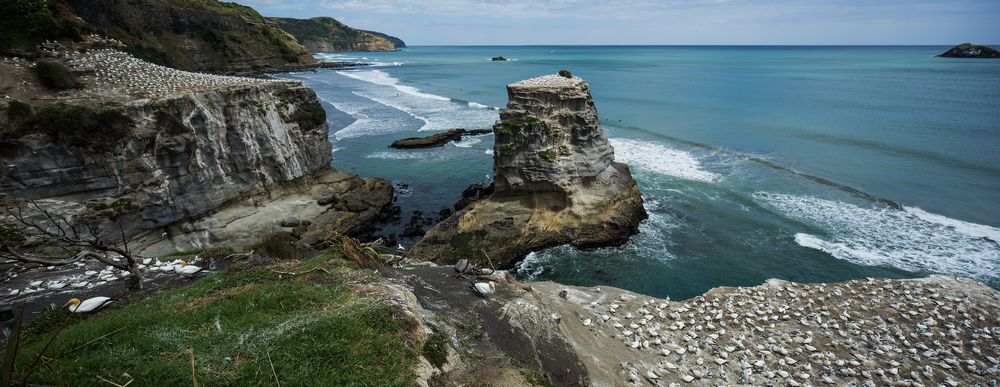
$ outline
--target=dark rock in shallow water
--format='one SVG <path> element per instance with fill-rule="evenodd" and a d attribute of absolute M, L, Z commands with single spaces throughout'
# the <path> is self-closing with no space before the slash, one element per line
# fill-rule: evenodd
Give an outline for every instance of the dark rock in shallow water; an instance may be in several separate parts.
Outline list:
<path fill-rule="evenodd" d="M 452 141 L 461 141 L 464 135 L 481 135 L 493 132 L 488 129 L 468 130 L 459 128 L 449 130 L 431 135 L 426 137 L 414 137 L 401 139 L 393 142 L 389 147 L 400 149 L 408 149 L 425 148 L 440 147 Z"/>
<path fill-rule="evenodd" d="M 939 55 L 940 57 L 959 58 L 1000 58 L 1000 51 L 988 46 L 982 45 L 976 45 L 969 43 L 965 43 L 956 46 Z"/>
<path fill-rule="evenodd" d="M 300 223 L 299 219 L 293 217 L 289 217 L 281 221 L 281 226 L 284 227 L 296 227 L 300 225 Z"/>
<path fill-rule="evenodd" d="M 504 57 L 502 56 L 492 57 L 492 61 L 506 61 L 508 60 Z"/>

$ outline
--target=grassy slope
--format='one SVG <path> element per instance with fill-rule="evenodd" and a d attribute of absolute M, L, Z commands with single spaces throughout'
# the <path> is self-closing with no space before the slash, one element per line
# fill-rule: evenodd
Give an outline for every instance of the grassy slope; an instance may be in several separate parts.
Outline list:
<path fill-rule="evenodd" d="M 152 62 L 181 69 L 217 71 L 281 70 L 283 66 L 309 64 L 313 60 L 292 36 L 279 29 L 274 23 L 247 6 L 213 0 L 148 0 L 136 1 L 114 0 L 60 0 L 65 2 L 81 17 L 99 31 L 125 43 L 132 54 Z"/>
<path fill-rule="evenodd" d="M 77 40 L 81 38 L 81 34 L 89 32 L 89 26 L 74 19 L 70 11 L 60 3 L 41 0 L 0 0 L 0 55 L 31 53 L 35 51 L 36 46 L 46 40 L 58 40 L 62 39 Z"/>
<path fill-rule="evenodd" d="M 283 385 L 408 385 L 413 377 L 411 369 L 418 353 L 403 338 L 406 322 L 381 300 L 354 293 L 348 284 L 370 280 L 373 274 L 351 268 L 334 249 L 309 261 L 282 270 L 301 272 L 316 267 L 327 268 L 332 274 L 316 271 L 296 276 L 280 275 L 267 268 L 226 272 L 205 277 L 191 285 L 118 308 L 112 308 L 90 316 L 74 316 L 71 324 L 60 332 L 46 354 L 53 356 L 120 329 L 125 329 L 69 353 L 32 376 L 33 382 L 72 385 L 97 385 L 100 377 L 122 384 L 135 377 L 133 385 L 192 385 L 191 350 L 199 385 L 261 385 L 274 383 L 271 367 Z M 19 357 L 19 369 L 23 370 L 53 333 L 45 333 L 31 338 Z"/>

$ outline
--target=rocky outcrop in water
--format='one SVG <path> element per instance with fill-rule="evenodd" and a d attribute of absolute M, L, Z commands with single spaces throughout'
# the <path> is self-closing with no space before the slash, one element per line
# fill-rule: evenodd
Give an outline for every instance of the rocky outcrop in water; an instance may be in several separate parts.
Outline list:
<path fill-rule="evenodd" d="M 471 203 L 431 229 L 411 250 L 411 256 L 439 262 L 453 262 L 462 259 L 484 264 L 488 261 L 507 268 L 532 251 L 568 243 L 582 248 L 621 244 L 637 231 L 639 222 L 646 218 L 640 193 L 626 165 L 614 162 L 614 153 L 600 125 L 588 84 L 581 79 L 550 75 L 508 85 L 509 103 L 494 127 L 494 192 L 488 197 Z"/>
<path fill-rule="evenodd" d="M 491 130 L 483 129 L 470 130 L 458 128 L 449 130 L 424 137 L 414 137 L 395 140 L 389 147 L 401 149 L 428 148 L 444 146 L 446 144 L 453 141 L 461 141 L 464 136 L 471 136 L 488 134 L 492 132 Z"/>
<path fill-rule="evenodd" d="M 939 55 L 940 57 L 961 58 L 1000 58 L 1000 51 L 988 46 L 982 45 L 976 45 L 969 43 L 964 43 L 959 45 L 958 45 Z"/>

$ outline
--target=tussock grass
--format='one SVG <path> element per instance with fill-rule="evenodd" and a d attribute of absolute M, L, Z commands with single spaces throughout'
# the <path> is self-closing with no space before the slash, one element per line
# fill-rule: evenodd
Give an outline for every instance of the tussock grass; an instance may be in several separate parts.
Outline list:
<path fill-rule="evenodd" d="M 69 351 L 31 376 L 30 383 L 76 385 L 105 385 L 101 378 L 123 385 L 133 378 L 132 386 L 155 385 L 191 385 L 194 377 L 200 385 L 276 385 L 275 377 L 284 385 L 408 385 L 413 377 L 411 367 L 418 354 L 404 339 L 407 322 L 380 299 L 357 294 L 347 284 L 369 275 L 344 260 L 339 250 L 334 249 L 294 267 L 290 271 L 307 274 L 287 275 L 288 263 L 281 270 L 265 268 L 226 272 L 206 277 L 188 286 L 166 292 L 126 306 L 110 308 L 93 315 L 77 317 L 60 332 L 45 355 L 51 357 Z M 19 369 L 32 361 L 53 332 L 30 337 L 18 358 Z M 121 328 L 125 329 L 76 350 L 70 350 Z"/>

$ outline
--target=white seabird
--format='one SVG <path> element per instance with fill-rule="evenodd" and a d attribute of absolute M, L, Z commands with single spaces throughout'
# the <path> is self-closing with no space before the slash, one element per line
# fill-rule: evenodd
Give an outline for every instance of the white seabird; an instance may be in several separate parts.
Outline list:
<path fill-rule="evenodd" d="M 112 302 L 111 298 L 102 296 L 99 296 L 82 301 L 76 298 L 73 298 L 68 301 L 69 311 L 75 313 L 87 313 L 98 309 L 111 302 Z"/>
<path fill-rule="evenodd" d="M 487 297 L 491 294 L 495 293 L 496 289 L 495 288 L 495 284 L 492 280 L 488 282 L 477 282 L 472 285 L 472 289 L 478 294 L 483 297 Z"/>
<path fill-rule="evenodd" d="M 174 271 L 179 274 L 185 275 L 189 275 L 194 274 L 202 270 L 200 266 L 188 265 L 185 261 L 181 260 L 179 264 L 174 267 Z"/>

